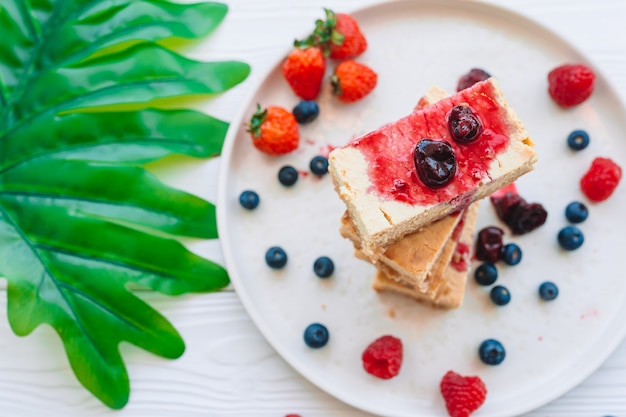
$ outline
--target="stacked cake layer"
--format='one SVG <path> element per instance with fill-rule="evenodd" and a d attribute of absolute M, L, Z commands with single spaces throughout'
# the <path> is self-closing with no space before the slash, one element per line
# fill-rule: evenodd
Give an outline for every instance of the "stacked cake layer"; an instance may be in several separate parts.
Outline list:
<path fill-rule="evenodd" d="M 329 158 L 329 169 L 336 191 L 348 208 L 341 221 L 341 234 L 353 242 L 356 256 L 372 263 L 377 269 L 373 285 L 374 289 L 398 292 L 439 307 L 456 308 L 462 303 L 476 218 L 478 200 L 509 184 L 532 169 L 537 157 L 525 128 L 515 113 L 507 104 L 495 80 L 491 78 L 449 97 L 441 89 L 433 88 L 422 98 L 411 114 L 352 141 L 343 147 L 332 151 Z"/>

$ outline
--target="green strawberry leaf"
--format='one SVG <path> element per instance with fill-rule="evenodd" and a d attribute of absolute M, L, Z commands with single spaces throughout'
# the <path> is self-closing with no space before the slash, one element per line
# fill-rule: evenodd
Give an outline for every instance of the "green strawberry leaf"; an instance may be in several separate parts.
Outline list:
<path fill-rule="evenodd" d="M 170 38 L 196 39 L 214 30 L 224 19 L 228 8 L 220 3 L 176 4 L 160 0 L 4 0 L 0 6 L 0 24 L 3 40 L 0 44 L 0 275 L 7 278 L 8 320 L 16 335 L 28 335 L 41 324 L 48 324 L 59 334 L 76 377 L 89 391 L 111 408 L 123 408 L 130 396 L 130 382 L 118 344 L 124 341 L 166 358 L 178 358 L 184 351 L 184 341 L 172 325 L 128 288 L 135 285 L 170 295 L 219 290 L 229 283 L 226 271 L 219 265 L 190 252 L 175 237 L 217 238 L 214 206 L 201 198 L 166 186 L 139 164 L 177 153 L 197 157 L 218 156 L 229 124 L 199 112 L 181 109 L 165 110 L 150 108 L 154 100 L 200 94 L 210 96 L 228 91 L 249 76 L 249 66 L 238 61 L 202 62 L 191 60 L 156 42 Z M 131 103 L 134 110 L 120 111 Z"/>

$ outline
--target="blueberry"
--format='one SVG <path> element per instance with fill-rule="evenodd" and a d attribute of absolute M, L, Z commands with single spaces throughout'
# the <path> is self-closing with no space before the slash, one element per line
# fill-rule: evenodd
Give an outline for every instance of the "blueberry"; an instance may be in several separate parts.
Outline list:
<path fill-rule="evenodd" d="M 550 301 L 555 299 L 558 295 L 559 291 L 557 285 L 550 281 L 542 283 L 539 287 L 539 294 L 540 298 L 546 301 Z"/>
<path fill-rule="evenodd" d="M 249 210 L 255 209 L 258 205 L 260 201 L 258 194 L 255 192 L 250 190 L 246 190 L 241 193 L 239 197 L 239 201 L 241 206 Z"/>
<path fill-rule="evenodd" d="M 329 333 L 327 329 L 324 325 L 317 323 L 313 323 L 306 328 L 304 332 L 304 340 L 307 345 L 312 348 L 320 348 L 326 345 L 329 339 Z"/>
<path fill-rule="evenodd" d="M 334 263 L 329 257 L 323 256 L 317 259 L 314 263 L 313 269 L 316 275 L 321 278 L 328 278 L 333 274 L 334 270 Z"/>
<path fill-rule="evenodd" d="M 510 243 L 504 246 L 503 246 L 500 254 L 500 258 L 507 264 L 512 266 L 517 264 L 521 261 L 522 257 L 522 253 L 521 248 L 517 245 L 513 243 Z"/>
<path fill-rule="evenodd" d="M 561 247 L 566 250 L 571 251 L 578 249 L 582 245 L 584 241 L 584 236 L 581 230 L 574 226 L 566 226 L 559 231 L 558 236 L 558 241 Z"/>
<path fill-rule="evenodd" d="M 283 166 L 279 171 L 278 175 L 278 179 L 281 184 L 285 186 L 292 186 L 297 182 L 298 178 L 298 171 L 294 167 L 290 166 Z"/>
<path fill-rule="evenodd" d="M 586 220 L 588 216 L 588 210 L 586 206 L 580 202 L 576 201 L 567 205 L 565 212 L 565 215 L 568 221 L 572 223 L 580 223 Z"/>
<path fill-rule="evenodd" d="M 303 100 L 296 105 L 293 109 L 292 112 L 298 123 L 302 124 L 306 124 L 311 122 L 317 118 L 319 114 L 319 108 L 316 102 L 313 101 Z"/>
<path fill-rule="evenodd" d="M 496 281 L 498 277 L 498 273 L 497 269 L 494 264 L 490 263 L 482 263 L 475 271 L 474 276 L 477 283 L 484 286 L 488 286 L 492 284 Z"/>
<path fill-rule="evenodd" d="M 588 146 L 590 141 L 589 136 L 587 132 L 583 130 L 575 130 L 570 133 L 567 139 L 567 143 L 570 149 L 577 151 L 583 150 Z"/>
<path fill-rule="evenodd" d="M 498 285 L 494 286 L 490 292 L 490 298 L 496 305 L 503 306 L 509 303 L 511 298 L 510 292 L 504 286 Z"/>
<path fill-rule="evenodd" d="M 479 356 L 482 362 L 488 365 L 499 365 L 504 360 L 506 353 L 502 343 L 494 339 L 487 339 L 480 344 L 479 351 Z"/>
<path fill-rule="evenodd" d="M 328 171 L 328 159 L 322 156 L 315 156 L 310 162 L 310 170 L 316 175 L 321 176 L 325 175 Z"/>
<path fill-rule="evenodd" d="M 270 268 L 277 269 L 281 269 L 286 265 L 287 261 L 287 253 L 281 248 L 276 246 L 268 249 L 266 253 L 265 258 L 267 264 Z"/>

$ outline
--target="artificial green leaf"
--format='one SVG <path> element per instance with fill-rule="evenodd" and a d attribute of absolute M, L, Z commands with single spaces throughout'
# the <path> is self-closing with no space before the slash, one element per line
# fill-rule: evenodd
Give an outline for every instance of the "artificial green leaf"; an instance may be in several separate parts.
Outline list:
<path fill-rule="evenodd" d="M 60 205 L 65 207 L 71 212 L 76 211 L 96 216 L 113 218 L 160 230 L 168 233 L 203 238 L 217 238 L 217 229 L 215 218 L 215 207 L 206 201 L 192 195 L 165 186 L 143 168 L 136 166 L 118 166 L 89 161 L 54 159 L 37 159 L 18 166 L 0 175 L 0 201 L 23 198 L 30 202 L 36 201 L 40 204 Z"/>
<path fill-rule="evenodd" d="M 129 112 L 89 113 L 76 113 L 38 118 L 37 123 L 24 124 L 21 128 L 5 134 L 0 143 L 0 173 L 31 159 L 49 155 L 61 156 L 76 159 L 96 159 L 102 161 L 146 162 L 173 153 L 179 153 L 197 157 L 207 157 L 219 154 L 228 127 L 227 123 L 198 112 L 185 110 L 157 110 L 149 109 Z"/>
<path fill-rule="evenodd" d="M 118 346 L 123 340 L 165 358 L 177 358 L 184 352 L 184 342 L 172 325 L 128 288 L 140 286 L 169 295 L 220 290 L 230 282 L 224 268 L 187 250 L 174 236 L 216 238 L 215 206 L 205 200 L 165 185 L 138 164 L 176 153 L 197 157 L 218 156 L 229 124 L 199 112 L 181 109 L 163 110 L 149 108 L 155 99 L 197 95 L 211 97 L 231 89 L 248 77 L 249 66 L 238 61 L 202 62 L 187 59 L 167 47 L 154 43 L 172 37 L 195 39 L 214 30 L 225 17 L 227 6 L 217 3 L 179 4 L 158 0 L 3 0 L 0 4 L 0 145 L 0 274 L 7 278 L 8 320 L 15 334 L 27 335 L 44 322 L 54 328 L 62 339 L 71 366 L 81 384 L 108 406 L 121 409 L 129 400 L 130 382 Z M 133 103 L 133 111 L 119 110 Z"/>
<path fill-rule="evenodd" d="M 189 252 L 177 241 L 153 236 L 99 220 L 73 216 L 61 207 L 31 204 L 27 198 L 3 199 L 0 214 L 0 272 L 9 277 L 8 294 L 8 316 L 12 328 L 17 335 L 27 335 L 41 323 L 48 323 L 61 335 L 72 367 L 81 383 L 113 408 L 121 408 L 129 400 L 128 377 L 118 350 L 119 341 L 127 341 L 163 357 L 176 358 L 184 352 L 183 341 L 172 326 L 154 310 L 131 294 L 125 286 L 126 282 L 134 282 L 168 294 L 214 290 L 229 283 L 225 271 L 216 265 Z M 41 219 L 49 220 L 42 224 Z"/>
<path fill-rule="evenodd" d="M 78 61 L 105 47 L 126 41 L 132 41 L 137 39 L 154 40 L 164 39 L 173 36 L 190 39 L 205 35 L 216 28 L 222 21 L 227 12 L 227 7 L 219 3 L 202 3 L 187 5 L 178 4 L 161 1 L 139 1 L 126 0 L 113 2 L 109 1 L 93 2 L 80 13 L 75 13 L 73 19 L 66 20 L 62 27 L 56 28 L 50 40 L 51 46 L 39 58 L 40 66 Z"/>
<path fill-rule="evenodd" d="M 14 130 L 33 119 L 47 114 L 105 105 L 149 102 L 153 99 L 195 94 L 212 94 L 221 93 L 233 87 L 246 77 L 249 71 L 247 65 L 239 62 L 224 62 L 202 63 L 190 60 L 155 44 L 142 43 L 127 49 L 43 74 L 31 81 L 21 97 L 13 102 L 11 112 L 7 116 L 8 120 L 19 120 L 10 131 Z"/>
<path fill-rule="evenodd" d="M 21 74 L 33 67 L 39 72 L 80 61 L 105 47 L 131 40 L 143 40 L 152 41 L 172 37 L 195 38 L 205 35 L 216 28 L 226 15 L 227 7 L 219 3 L 202 3 L 187 5 L 175 4 L 163 1 L 150 1 L 120 0 L 112 1 L 68 0 L 64 1 L 42 0 L 27 2 L 23 1 L 7 1 L 0 4 L 0 26 L 3 30 L 3 40 L 0 44 L 0 78 L 9 92 L 23 78 Z M 33 49 L 40 48 L 45 42 L 45 47 L 34 53 Z"/>

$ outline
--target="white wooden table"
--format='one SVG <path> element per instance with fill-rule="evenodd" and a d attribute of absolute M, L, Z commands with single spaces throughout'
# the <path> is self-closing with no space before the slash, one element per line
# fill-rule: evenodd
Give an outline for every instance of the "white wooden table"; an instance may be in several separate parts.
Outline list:
<path fill-rule="evenodd" d="M 0 416 L 114 416 L 249 416 L 280 417 L 294 412 L 304 417 L 353 417 L 367 414 L 342 403 L 316 388 L 286 364 L 268 344 L 249 318 L 233 290 L 226 290 L 219 293 L 171 298 L 146 293 L 145 298 L 168 317 L 183 335 L 187 345 L 186 354 L 175 362 L 157 358 L 128 345 L 122 346 L 131 379 L 131 399 L 126 408 L 118 412 L 107 409 L 80 386 L 72 374 L 57 336 L 47 327 L 40 328 L 29 337 L 19 338 L 13 335 L 8 326 L 5 312 L 0 316 Z M 211 113 L 226 120 L 232 120 L 243 100 L 281 56 L 294 38 L 302 35 L 321 14 L 322 7 L 330 7 L 337 11 L 346 11 L 378 2 L 371 0 L 227 0 L 231 10 L 224 23 L 209 40 L 211 55 L 199 59 L 238 59 L 250 63 L 253 69 L 248 81 L 207 106 Z M 626 0 L 489 0 L 489 2 L 517 11 L 547 26 L 577 46 L 600 67 L 626 102 Z M 533 412 L 528 416 L 575 417 L 626 416 L 626 341 L 617 350 L 602 367 L 576 388 L 557 400 Z M 205 176 L 207 183 L 204 197 L 214 201 L 219 160 L 184 163 L 173 168 L 186 174 Z M 194 249 L 221 263 L 219 241 L 201 243 Z M 4 312 L 6 299 L 3 294 L 0 299 Z M 175 185 L 185 188 L 185 183 Z"/>

